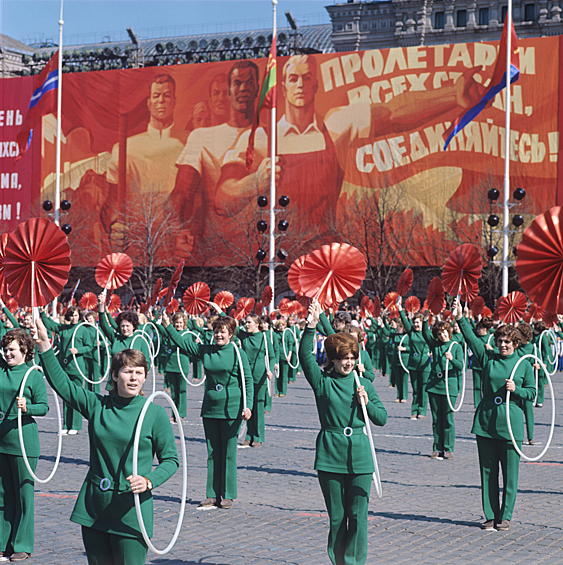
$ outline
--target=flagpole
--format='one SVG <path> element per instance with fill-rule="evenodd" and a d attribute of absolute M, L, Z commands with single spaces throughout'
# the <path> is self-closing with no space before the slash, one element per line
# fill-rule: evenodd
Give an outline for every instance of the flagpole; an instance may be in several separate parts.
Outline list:
<path fill-rule="evenodd" d="M 275 257 L 275 212 L 276 196 L 275 173 L 276 145 L 276 104 L 273 103 L 271 113 L 271 169 L 270 192 L 270 197 L 269 201 L 270 205 L 269 240 L 269 286 L 272 288 L 273 298 L 270 304 L 270 314 L 274 309 L 274 301 L 275 267 L 274 263 Z M 276 12 L 277 0 L 272 0 L 273 14 L 273 27 L 272 40 L 275 41 L 276 37 Z M 278 88 L 275 84 L 274 88 Z"/>
<path fill-rule="evenodd" d="M 512 47 L 511 48 L 512 25 L 512 0 L 508 0 L 506 30 L 506 82 L 505 107 L 505 153 L 503 211 L 503 228 L 502 232 L 503 236 L 502 261 L 502 296 L 507 296 L 508 292 L 508 261 L 509 241 L 508 237 L 509 219 L 509 206 L 510 182 L 509 171 L 510 159 L 509 155 L 510 149 L 510 124 L 511 102 L 511 91 L 510 93 L 511 79 Z"/>
<path fill-rule="evenodd" d="M 61 164 L 61 122 L 62 100 L 62 57 L 63 35 L 63 0 L 61 0 L 60 10 L 59 29 L 58 65 L 57 101 L 57 125 L 56 148 L 56 167 L 55 190 L 55 200 L 54 221 L 57 226 L 60 225 L 59 219 L 60 209 L 60 186 Z M 57 305 L 57 297 L 53 302 L 53 317 L 56 317 Z"/>

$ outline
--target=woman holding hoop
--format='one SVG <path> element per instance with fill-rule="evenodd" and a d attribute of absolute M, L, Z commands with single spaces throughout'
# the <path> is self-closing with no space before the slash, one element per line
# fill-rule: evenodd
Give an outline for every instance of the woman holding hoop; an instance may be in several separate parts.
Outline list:
<path fill-rule="evenodd" d="M 27 379 L 23 397 L 18 397 L 22 381 L 34 357 L 34 344 L 30 335 L 22 329 L 11 329 L 2 337 L 1 344 L 5 360 L 0 360 L 0 555 L 5 562 L 10 555 L 12 561 L 22 561 L 28 558 L 34 549 L 34 481 L 27 469 L 23 460 L 18 431 L 18 406 L 22 412 L 22 431 L 29 463 L 33 471 L 35 471 L 40 453 L 38 429 L 33 416 L 45 416 L 49 409 L 45 382 L 40 371 L 34 370 Z"/>
<path fill-rule="evenodd" d="M 360 378 L 361 386 L 357 388 L 353 371 L 359 356 L 359 343 L 355 337 L 347 333 L 332 334 L 325 339 L 325 347 L 328 360 L 327 368 L 322 372 L 315 360 L 312 350 L 316 328 L 321 312 L 320 304 L 314 300 L 309 309 L 310 320 L 303 334 L 299 351 L 299 355 L 304 374 L 314 392 L 321 428 L 316 443 L 315 468 L 328 512 L 330 524 L 327 552 L 333 565 L 352 564 L 363 565 L 367 558 L 367 524 L 369 499 L 374 468 L 368 437 L 364 432 L 365 423 L 359 398 L 364 398 L 369 418 L 375 425 L 384 426 L 387 420 L 387 413 L 369 379 Z"/>
<path fill-rule="evenodd" d="M 86 360 L 93 346 L 87 326 L 75 327 L 81 322 L 80 309 L 72 306 L 67 309 L 64 317 L 68 324 L 57 323 L 47 316 L 45 310 L 41 308 L 41 318 L 48 331 L 53 332 L 59 337 L 59 347 L 58 360 L 61 366 L 71 380 L 81 387 L 83 383 L 82 374 L 87 373 Z M 63 427 L 63 434 L 76 435 L 82 428 L 82 416 L 65 402 L 64 406 Z M 71 346 L 74 335 L 74 347 Z"/>
<path fill-rule="evenodd" d="M 545 364 L 550 374 L 555 370 L 557 355 L 551 351 L 551 346 L 550 339 L 546 333 L 548 329 L 547 324 L 543 321 L 538 321 L 533 324 L 534 337 L 532 343 L 537 346 L 538 356 Z M 536 405 L 539 409 L 543 406 L 545 395 L 545 387 L 547 384 L 547 380 L 543 371 L 541 371 L 538 378 L 538 384 Z"/>
<path fill-rule="evenodd" d="M 455 442 L 455 432 L 454 413 L 450 405 L 454 406 L 459 390 L 459 383 L 458 372 L 463 369 L 464 361 L 464 355 L 463 346 L 452 339 L 453 328 L 449 322 L 437 321 L 430 332 L 428 325 L 429 312 L 425 311 L 422 331 L 423 336 L 429 347 L 432 357 L 432 361 L 430 373 L 426 386 L 431 410 L 434 441 L 433 448 L 430 458 L 436 459 L 441 458 L 452 460 Z M 447 395 L 448 391 L 450 399 L 448 403 Z M 446 373 L 446 367 L 449 363 L 448 371 Z M 446 376 L 448 388 L 446 391 Z"/>
<path fill-rule="evenodd" d="M 89 421 L 90 467 L 71 516 L 71 521 L 82 525 L 82 535 L 89 565 L 138 565 L 146 562 L 147 546 L 143 539 L 135 509 L 133 493 L 140 494 L 142 515 L 150 538 L 152 536 L 153 514 L 152 489 L 161 485 L 175 473 L 179 466 L 174 433 L 165 410 L 151 402 L 146 414 L 139 444 L 139 475 L 133 475 L 133 439 L 138 419 L 146 401 L 143 397 L 142 389 L 148 370 L 147 362 L 143 354 L 136 350 L 121 350 L 112 359 L 110 394 L 102 396 L 75 384 L 65 373 L 55 359 L 45 327 L 37 320 L 38 344 L 41 361 L 47 379 L 56 392 Z M 155 454 L 160 464 L 153 470 L 153 461 Z"/>
<path fill-rule="evenodd" d="M 259 326 L 262 333 L 263 331 L 271 344 L 274 352 L 273 365 L 272 363 L 274 376 L 279 370 L 279 335 L 275 332 L 271 326 L 271 318 L 267 315 L 262 315 L 260 318 L 260 322 Z M 276 394 L 271 390 L 272 393 L 266 395 L 265 411 L 270 412 L 272 408 L 272 397 Z M 275 377 L 271 383 L 272 389 L 275 389 L 277 379 Z"/>
<path fill-rule="evenodd" d="M 163 312 L 162 323 L 172 341 L 189 355 L 202 360 L 206 375 L 205 388 L 201 412 L 208 453 L 206 498 L 198 506 L 203 509 L 219 508 L 230 509 L 233 505 L 233 500 L 237 498 L 237 441 L 242 419 L 247 420 L 251 419 L 252 411 L 246 407 L 253 404 L 254 384 L 246 353 L 237 349 L 232 340 L 236 329 L 236 320 L 224 315 L 217 318 L 213 325 L 214 345 L 198 344 L 177 332 L 170 322 L 167 313 Z"/>
<path fill-rule="evenodd" d="M 530 363 L 521 363 L 511 381 L 509 376 L 521 357 L 516 351 L 521 339 L 519 331 L 511 325 L 500 326 L 495 332 L 494 337 L 498 351 L 488 350 L 474 334 L 470 324 L 463 315 L 457 298 L 452 307 L 464 337 L 482 369 L 482 381 L 483 397 L 475 413 L 472 430 L 476 436 L 479 458 L 483 509 L 486 521 L 480 527 L 486 530 L 508 530 L 516 499 L 520 456 L 512 443 L 508 427 L 506 413 L 506 390 L 511 391 L 509 408 L 513 434 L 516 442 L 520 449 L 524 438 L 522 405 L 524 401 L 534 399 L 536 393 L 534 374 Z M 503 483 L 502 503 L 499 504 L 499 465 L 502 471 Z"/>

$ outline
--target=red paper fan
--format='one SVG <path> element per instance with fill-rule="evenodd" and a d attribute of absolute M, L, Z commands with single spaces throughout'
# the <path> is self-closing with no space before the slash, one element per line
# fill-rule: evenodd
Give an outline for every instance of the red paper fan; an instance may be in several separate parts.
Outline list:
<path fill-rule="evenodd" d="M 543 316 L 544 312 L 544 310 L 535 304 L 532 303 L 529 310 L 530 316 L 532 318 L 535 320 L 541 320 Z"/>
<path fill-rule="evenodd" d="M 292 300 L 288 306 L 291 315 L 297 314 L 301 309 L 301 305 L 299 301 L 295 300 L 293 302 Z"/>
<path fill-rule="evenodd" d="M 71 266 L 70 257 L 70 249 L 66 236 L 56 224 L 44 218 L 31 218 L 26 222 L 20 224 L 10 236 L 5 248 L 5 255 L 2 263 L 4 276 L 10 292 L 21 306 L 44 306 L 60 294 L 68 280 L 69 271 Z"/>
<path fill-rule="evenodd" d="M 6 305 L 7 307 L 12 314 L 16 312 L 19 306 L 18 305 L 17 301 L 12 297 L 11 297 L 7 300 Z"/>
<path fill-rule="evenodd" d="M 450 310 L 444 310 L 442 314 L 443 320 L 448 321 L 452 316 L 452 311 Z"/>
<path fill-rule="evenodd" d="M 124 285 L 129 279 L 133 271 L 133 263 L 130 257 L 124 253 L 113 253 L 108 255 L 98 263 L 95 272 L 96 283 L 103 288 L 110 290 L 114 290 Z"/>
<path fill-rule="evenodd" d="M 108 302 L 106 306 L 107 311 L 111 314 L 113 314 L 118 311 L 121 305 L 121 300 L 119 296 L 115 294 L 110 294 Z"/>
<path fill-rule="evenodd" d="M 158 278 L 156 282 L 151 296 L 147 302 L 147 306 L 154 307 L 158 301 L 160 297 L 159 294 L 161 290 L 162 286 L 162 279 Z"/>
<path fill-rule="evenodd" d="M 297 295 L 303 295 L 303 291 L 301 290 L 301 286 L 299 280 L 301 269 L 305 261 L 308 257 L 308 255 L 303 255 L 298 258 L 293 262 L 288 271 L 288 283 L 292 291 Z"/>
<path fill-rule="evenodd" d="M 525 312 L 527 307 L 527 299 L 523 293 L 517 291 L 509 293 L 506 297 L 501 297 L 498 302 L 497 309 L 500 320 L 507 324 L 514 324 L 520 320 Z"/>
<path fill-rule="evenodd" d="M 492 317 L 493 314 L 491 310 L 486 305 L 483 309 L 482 316 L 483 318 L 488 317 Z"/>
<path fill-rule="evenodd" d="M 308 297 L 304 296 L 301 296 L 297 295 L 296 298 L 300 305 L 306 309 L 310 306 L 312 299 Z"/>
<path fill-rule="evenodd" d="M 263 291 L 262 294 L 261 298 L 261 302 L 264 308 L 269 309 L 270 306 L 272 301 L 273 296 L 273 292 L 271 286 L 266 286 Z"/>
<path fill-rule="evenodd" d="M 388 311 L 388 317 L 390 320 L 393 319 L 399 318 L 399 312 L 397 308 Z"/>
<path fill-rule="evenodd" d="M 183 258 L 179 263 L 173 275 L 166 294 L 163 304 L 164 307 L 168 306 L 168 305 L 174 296 L 177 286 L 181 278 L 185 262 Z"/>
<path fill-rule="evenodd" d="M 149 306 L 148 304 L 143 302 L 143 303 L 140 304 L 140 312 L 144 314 L 149 311 Z"/>
<path fill-rule="evenodd" d="M 474 316 L 478 316 L 481 315 L 485 306 L 485 303 L 483 298 L 479 296 L 476 296 L 470 303 L 470 307 Z"/>
<path fill-rule="evenodd" d="M 193 315 L 201 315 L 208 307 L 208 303 L 210 300 L 210 290 L 207 284 L 203 282 L 196 282 L 189 287 L 184 293 L 183 298 L 184 306 L 188 314 Z"/>
<path fill-rule="evenodd" d="M 277 313 L 274 311 L 272 311 L 269 316 L 270 316 L 270 319 L 272 322 L 276 320 L 277 318 Z"/>
<path fill-rule="evenodd" d="M 397 311 L 398 313 L 397 303 L 398 297 L 399 299 L 399 294 L 396 292 L 390 292 L 385 296 L 384 301 L 384 305 L 388 312 L 392 313 Z"/>
<path fill-rule="evenodd" d="M 532 319 L 532 317 L 529 311 L 527 311 L 523 316 L 522 318 L 524 322 L 530 324 Z"/>
<path fill-rule="evenodd" d="M 264 308 L 261 302 L 256 302 L 255 304 L 254 311 L 255 309 L 255 314 L 259 316 L 261 315 L 264 309 Z"/>
<path fill-rule="evenodd" d="M 474 287 L 478 285 L 478 280 L 481 274 L 482 262 L 480 253 L 476 246 L 472 244 L 463 244 L 455 249 L 447 260 L 442 270 L 442 282 L 444 290 L 453 297 L 459 294 L 469 294 Z"/>
<path fill-rule="evenodd" d="M 399 279 L 397 287 L 397 291 L 400 296 L 405 296 L 410 289 L 413 281 L 413 271 L 408 267 L 401 275 Z"/>
<path fill-rule="evenodd" d="M 552 313 L 544 312 L 542 318 L 542 319 L 546 324 L 547 326 L 551 328 L 552 327 L 558 323 L 558 318 L 556 313 Z"/>
<path fill-rule="evenodd" d="M 164 298 L 168 292 L 168 287 L 165 287 L 159 291 L 157 299 L 157 302 Z"/>
<path fill-rule="evenodd" d="M 10 295 L 7 284 L 4 277 L 3 262 L 5 254 L 5 249 L 8 242 L 9 237 L 10 233 L 5 233 L 0 236 L 0 295 L 5 302 Z"/>
<path fill-rule="evenodd" d="M 439 277 L 434 277 L 431 281 L 428 288 L 426 301 L 429 309 L 433 314 L 437 315 L 441 313 L 445 308 L 446 304 L 444 296 L 444 292 L 441 281 Z"/>
<path fill-rule="evenodd" d="M 178 311 L 179 307 L 179 303 L 177 299 L 173 298 L 170 302 L 168 306 L 166 308 L 166 312 L 170 315 L 171 315 Z"/>
<path fill-rule="evenodd" d="M 232 293 L 228 291 L 221 291 L 214 297 L 214 303 L 218 305 L 224 311 L 232 305 L 234 301 L 234 297 Z"/>
<path fill-rule="evenodd" d="M 460 293 L 460 302 L 463 303 L 470 303 L 477 297 L 479 290 L 478 284 L 470 289 L 466 289 L 464 292 Z"/>
<path fill-rule="evenodd" d="M 291 301 L 287 298 L 283 298 L 280 302 L 278 308 L 282 316 L 289 316 L 291 313 L 289 307 L 289 305 Z"/>
<path fill-rule="evenodd" d="M 563 280 L 563 244 L 562 207 L 554 207 L 544 213 L 536 217 L 530 226 L 524 231 L 521 242 L 517 247 L 517 254 L 516 269 L 520 284 L 532 301 L 543 309 L 550 312 L 563 313 L 563 298 L 562 294 Z"/>
<path fill-rule="evenodd" d="M 235 319 L 240 320 L 247 316 L 251 313 L 254 306 L 255 302 L 254 298 L 241 297 L 237 303 L 237 307 L 235 315 Z"/>
<path fill-rule="evenodd" d="M 371 311 L 368 305 L 368 310 L 372 315 L 373 317 L 378 318 L 381 316 L 381 307 L 380 300 L 378 296 L 375 296 L 373 300 L 373 311 Z"/>
<path fill-rule="evenodd" d="M 365 310 L 367 309 L 367 305 L 369 304 L 370 300 L 370 298 L 366 295 L 362 297 L 360 304 L 361 308 Z"/>
<path fill-rule="evenodd" d="M 322 303 L 333 302 L 341 302 L 354 294 L 360 287 L 365 277 L 367 265 L 363 254 L 357 249 L 345 243 L 332 243 L 314 251 L 306 258 L 299 275 L 299 284 L 304 295 L 317 298 Z"/>
<path fill-rule="evenodd" d="M 405 307 L 404 305 L 405 310 L 409 313 L 414 314 L 420 311 L 421 303 L 420 305 L 420 300 L 415 296 L 409 296 L 405 301 Z"/>
<path fill-rule="evenodd" d="M 95 310 L 97 305 L 97 297 L 94 293 L 90 292 L 85 292 L 82 296 L 79 302 L 79 307 L 83 310 Z"/>

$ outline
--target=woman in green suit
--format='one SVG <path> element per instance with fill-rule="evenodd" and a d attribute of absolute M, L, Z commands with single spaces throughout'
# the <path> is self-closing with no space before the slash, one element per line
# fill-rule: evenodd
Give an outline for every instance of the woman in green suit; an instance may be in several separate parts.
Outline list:
<path fill-rule="evenodd" d="M 333 565 L 363 565 L 367 558 L 367 520 L 369 498 L 374 467 L 368 438 L 364 431 L 366 424 L 360 402 L 363 397 L 369 418 L 375 425 L 384 426 L 387 420 L 387 413 L 371 382 L 367 379 L 360 377 L 360 387 L 356 386 L 353 370 L 359 357 L 359 345 L 356 338 L 346 333 L 333 334 L 326 338 L 325 343 L 328 364 L 324 372 L 319 368 L 312 353 L 313 340 L 321 311 L 320 305 L 315 300 L 309 308 L 310 320 L 302 337 L 299 354 L 305 377 L 313 389 L 321 426 L 316 445 L 315 467 L 329 516 L 330 526 L 328 541 L 328 555 Z"/>
<path fill-rule="evenodd" d="M 213 325 L 213 345 L 199 344 L 185 336 L 181 336 L 170 323 L 167 313 L 163 312 L 162 324 L 166 329 L 172 342 L 189 355 L 203 361 L 206 377 L 203 401 L 201 411 L 208 452 L 206 499 L 200 503 L 200 508 L 212 508 L 216 506 L 226 509 L 232 508 L 234 500 L 237 496 L 237 438 L 243 419 L 249 420 L 252 415 L 252 411 L 243 405 L 242 383 L 241 369 L 232 339 L 236 329 L 236 320 L 224 315 L 217 318 Z M 253 406 L 254 390 L 254 382 L 245 351 L 240 351 L 244 374 L 247 406 Z"/>
<path fill-rule="evenodd" d="M 143 354 L 136 350 L 122 350 L 113 357 L 111 368 L 111 381 L 113 385 L 108 395 L 99 395 L 75 384 L 62 370 L 54 355 L 44 325 L 38 320 L 38 344 L 42 366 L 48 381 L 59 396 L 88 420 L 90 452 L 90 468 L 81 489 L 70 520 L 81 525 L 84 545 L 89 565 L 139 565 L 146 562 L 147 548 L 141 533 L 135 509 L 133 493 L 140 494 L 141 510 L 148 535 L 152 537 L 153 525 L 152 490 L 167 481 L 179 467 L 174 434 L 166 412 L 162 407 L 152 404 L 147 409 L 140 438 L 138 457 L 138 475 L 133 475 L 133 440 L 138 419 L 146 401 L 143 397 L 142 389 L 148 370 L 147 362 Z M 153 469 L 154 455 L 160 464 Z"/>
<path fill-rule="evenodd" d="M 470 324 L 462 314 L 461 308 L 456 298 L 453 308 L 461 330 L 467 343 L 482 368 L 482 383 L 483 397 L 475 413 L 472 430 L 476 436 L 479 458 L 482 494 L 482 502 L 485 518 L 482 529 L 508 530 L 516 499 L 520 456 L 514 447 L 509 434 L 506 413 L 506 390 L 511 391 L 509 411 L 513 434 L 517 445 L 521 449 L 524 436 L 523 421 L 523 402 L 533 399 L 536 393 L 534 376 L 532 366 L 525 362 L 521 363 L 512 380 L 509 380 L 512 372 L 520 357 L 516 351 L 522 337 L 515 327 L 508 325 L 499 327 L 494 334 L 495 344 L 498 351 L 488 350 L 475 335 Z M 502 470 L 503 484 L 502 503 L 499 503 L 499 466 Z"/>

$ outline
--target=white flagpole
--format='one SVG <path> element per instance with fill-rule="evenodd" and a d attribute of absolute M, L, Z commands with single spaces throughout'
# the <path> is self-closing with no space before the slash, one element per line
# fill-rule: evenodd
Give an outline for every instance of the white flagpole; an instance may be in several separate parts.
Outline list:
<path fill-rule="evenodd" d="M 57 125 L 56 148 L 56 168 L 55 191 L 55 206 L 54 219 L 56 226 L 60 225 L 59 219 L 60 209 L 60 185 L 61 163 L 61 122 L 62 100 L 62 58 L 63 36 L 63 0 L 61 0 L 60 10 L 59 29 L 58 65 L 57 101 Z M 53 309 L 52 314 L 55 319 L 57 308 L 57 297 L 53 302 Z"/>
<path fill-rule="evenodd" d="M 274 263 L 275 257 L 275 211 L 276 197 L 275 174 L 276 144 L 276 107 L 274 103 L 271 113 L 271 171 L 270 194 L 270 211 L 269 234 L 269 285 L 272 289 L 273 297 L 275 297 L 274 291 L 275 277 L 275 267 Z M 273 12 L 273 29 L 272 40 L 276 39 L 276 48 L 277 50 L 276 25 L 276 12 L 277 0 L 272 0 Z M 269 311 L 273 313 L 274 307 L 274 299 L 271 300 Z M 277 88 L 276 84 L 273 88 Z"/>
<path fill-rule="evenodd" d="M 512 50 L 511 43 L 512 19 L 512 0 L 508 0 L 507 12 L 506 16 L 507 20 L 506 25 L 507 29 L 506 48 L 506 82 L 505 105 L 505 151 L 504 184 L 503 211 L 503 225 L 502 288 L 502 295 L 507 297 L 508 291 L 508 264 L 509 240 L 508 236 L 509 220 L 509 211 L 510 179 L 509 172 L 510 160 L 509 156 L 510 148 L 510 123 L 511 101 L 510 87 L 511 65 L 511 54 Z"/>

